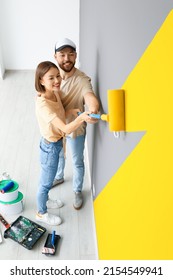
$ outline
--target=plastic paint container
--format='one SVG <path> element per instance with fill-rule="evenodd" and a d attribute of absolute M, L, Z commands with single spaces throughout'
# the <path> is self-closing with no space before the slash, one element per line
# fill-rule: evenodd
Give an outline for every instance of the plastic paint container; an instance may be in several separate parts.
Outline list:
<path fill-rule="evenodd" d="M 18 213 L 22 212 L 23 208 L 23 194 L 20 192 L 18 192 L 18 196 L 17 199 L 8 202 L 0 201 L 0 212 L 1 212 L 8 215 L 8 214 L 11 215 L 20 214 Z"/>

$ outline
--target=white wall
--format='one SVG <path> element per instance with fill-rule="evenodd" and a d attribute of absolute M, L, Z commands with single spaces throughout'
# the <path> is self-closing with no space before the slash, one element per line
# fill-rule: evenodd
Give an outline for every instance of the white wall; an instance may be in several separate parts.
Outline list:
<path fill-rule="evenodd" d="M 18 70 L 27 69 L 35 69 L 38 63 L 44 60 L 50 60 L 55 62 L 53 57 L 54 53 L 54 47 L 55 43 L 59 38 L 68 37 L 75 41 L 78 48 L 79 42 L 79 0 L 5 0 L 0 0 L 0 40 L 2 56 L 5 69 L 14 69 Z"/>

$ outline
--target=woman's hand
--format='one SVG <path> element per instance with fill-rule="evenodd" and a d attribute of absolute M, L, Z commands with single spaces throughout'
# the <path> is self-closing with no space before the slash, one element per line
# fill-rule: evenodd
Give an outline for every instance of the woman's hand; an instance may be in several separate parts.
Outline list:
<path fill-rule="evenodd" d="M 71 115 L 75 116 L 76 117 L 77 117 L 79 112 L 81 112 L 80 109 L 70 109 L 66 111 L 65 112 L 66 117 L 70 116 Z"/>
<path fill-rule="evenodd" d="M 90 124 L 94 124 L 98 122 L 99 121 L 98 118 L 90 117 L 90 120 L 88 120 L 89 125 Z M 90 112 L 90 114 L 100 114 L 97 112 L 98 113 L 94 112 Z"/>
<path fill-rule="evenodd" d="M 88 122 L 90 122 L 92 118 L 88 115 L 92 113 L 90 111 L 86 111 L 82 113 L 80 113 L 80 115 L 75 119 L 78 120 Z M 78 112 L 80 112 L 79 110 Z"/>

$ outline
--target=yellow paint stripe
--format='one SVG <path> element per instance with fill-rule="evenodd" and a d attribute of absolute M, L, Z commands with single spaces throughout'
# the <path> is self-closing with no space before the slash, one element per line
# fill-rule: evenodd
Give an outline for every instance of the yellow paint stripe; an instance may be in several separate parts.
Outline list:
<path fill-rule="evenodd" d="M 171 11 L 160 29 L 143 55 L 123 86 L 126 96 L 126 127 L 127 131 L 139 131 L 146 130 L 146 134 L 118 171 L 111 179 L 103 190 L 98 196 L 94 202 L 94 206 L 99 253 L 100 259 L 173 259 L 173 181 L 172 177 L 173 143 L 173 134 L 172 130 L 173 122 L 173 27 L 173 12 Z"/>

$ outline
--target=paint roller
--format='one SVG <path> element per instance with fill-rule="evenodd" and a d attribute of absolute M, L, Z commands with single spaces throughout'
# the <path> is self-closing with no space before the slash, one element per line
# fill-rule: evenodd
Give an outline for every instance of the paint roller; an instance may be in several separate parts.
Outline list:
<path fill-rule="evenodd" d="M 108 114 L 102 114 L 101 116 L 101 120 L 106 121 L 109 123 L 109 130 L 112 132 L 116 132 L 125 131 L 125 91 L 122 89 L 115 89 L 111 90 L 108 90 Z"/>
<path fill-rule="evenodd" d="M 125 131 L 125 91 L 122 89 L 114 89 L 112 90 L 108 90 L 108 114 L 101 114 L 103 115 L 97 114 L 89 114 L 89 116 L 96 119 L 100 119 L 109 123 L 109 130 L 112 132 L 116 132 Z"/>
<path fill-rule="evenodd" d="M 4 193 L 8 191 L 14 186 L 14 182 L 12 181 L 8 183 L 0 190 L 1 193 Z"/>

